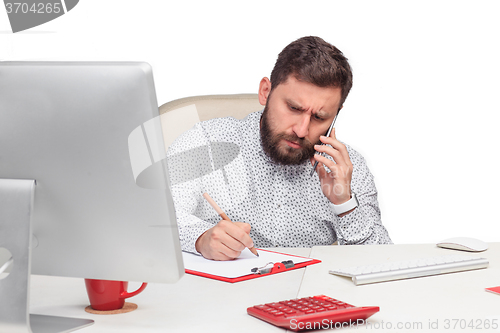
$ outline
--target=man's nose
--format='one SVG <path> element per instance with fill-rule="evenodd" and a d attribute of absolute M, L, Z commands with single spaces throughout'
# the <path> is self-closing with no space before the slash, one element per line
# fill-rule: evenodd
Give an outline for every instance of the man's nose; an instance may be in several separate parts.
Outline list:
<path fill-rule="evenodd" d="M 301 115 L 300 119 L 298 121 L 295 125 L 293 129 L 294 133 L 300 138 L 304 138 L 308 133 L 310 121 L 310 119 L 309 115 Z"/>

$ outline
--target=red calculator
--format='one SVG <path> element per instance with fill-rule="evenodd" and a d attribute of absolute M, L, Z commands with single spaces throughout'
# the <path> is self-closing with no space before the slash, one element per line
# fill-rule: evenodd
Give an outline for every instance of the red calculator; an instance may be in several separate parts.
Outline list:
<path fill-rule="evenodd" d="M 248 314 L 258 318 L 276 326 L 282 327 L 293 331 L 340 328 L 345 327 L 359 326 L 364 324 L 367 318 L 379 311 L 379 307 L 374 306 L 362 307 L 357 307 L 324 295 L 317 295 L 319 296 L 308 297 L 264 304 L 250 307 L 246 310 Z"/>

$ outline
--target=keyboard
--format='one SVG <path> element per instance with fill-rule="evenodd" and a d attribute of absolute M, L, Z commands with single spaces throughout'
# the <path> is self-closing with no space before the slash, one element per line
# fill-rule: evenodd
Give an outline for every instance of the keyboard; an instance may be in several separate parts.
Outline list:
<path fill-rule="evenodd" d="M 396 262 L 390 262 L 382 264 L 352 267 L 340 269 L 334 269 L 329 271 L 330 274 L 351 277 L 355 285 L 359 285 L 404 279 L 450 273 L 471 270 L 486 268 L 489 263 L 487 259 L 460 255 L 451 255 L 447 256 L 443 256 Z"/>
<path fill-rule="evenodd" d="M 379 311 L 379 307 L 374 306 L 362 307 L 357 307 L 324 295 L 317 295 L 319 296 L 308 297 L 264 304 L 247 308 L 247 314 L 258 318 L 276 326 L 296 331 L 316 329 L 336 328 L 357 326 L 364 324 L 366 319 L 375 313 Z"/>

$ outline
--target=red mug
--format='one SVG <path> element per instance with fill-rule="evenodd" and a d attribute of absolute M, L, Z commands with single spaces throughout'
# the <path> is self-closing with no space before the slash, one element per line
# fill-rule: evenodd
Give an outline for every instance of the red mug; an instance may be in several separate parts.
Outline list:
<path fill-rule="evenodd" d="M 136 295 L 143 291 L 146 287 L 148 283 L 143 283 L 139 289 L 131 293 L 127 292 L 128 282 L 122 281 L 101 280 L 89 279 L 85 279 L 86 287 L 91 306 L 94 310 L 107 311 L 121 309 L 125 303 L 125 299 Z"/>

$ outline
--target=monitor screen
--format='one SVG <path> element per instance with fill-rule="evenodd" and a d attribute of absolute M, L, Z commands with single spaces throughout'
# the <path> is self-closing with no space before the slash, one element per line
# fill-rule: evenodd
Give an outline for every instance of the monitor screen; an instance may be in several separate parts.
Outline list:
<path fill-rule="evenodd" d="M 0 179 L 31 179 L 36 181 L 32 222 L 32 257 L 31 270 L 33 274 L 145 282 L 176 282 L 184 272 L 174 207 L 171 196 L 161 129 L 151 67 L 145 63 L 121 62 L 0 62 Z"/>

